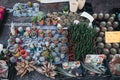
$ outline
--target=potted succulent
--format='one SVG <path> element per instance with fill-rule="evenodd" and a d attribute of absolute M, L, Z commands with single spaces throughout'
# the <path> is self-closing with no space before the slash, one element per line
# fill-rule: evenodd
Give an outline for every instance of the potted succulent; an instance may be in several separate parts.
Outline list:
<path fill-rule="evenodd" d="M 68 6 L 64 6 L 62 10 L 65 15 L 67 15 L 69 12 Z"/>
<path fill-rule="evenodd" d="M 97 13 L 94 13 L 93 16 L 94 19 L 97 19 L 98 15 Z"/>
<path fill-rule="evenodd" d="M 35 24 L 37 20 L 37 18 L 38 17 L 34 16 L 31 18 L 32 24 Z"/>
<path fill-rule="evenodd" d="M 104 43 L 100 42 L 99 44 L 98 42 L 98 48 L 104 48 Z"/>
<path fill-rule="evenodd" d="M 46 31 L 47 37 L 52 37 L 52 31 L 51 30 L 48 30 Z"/>
<path fill-rule="evenodd" d="M 51 18 L 46 18 L 46 25 L 49 26 L 50 26 L 50 22 L 51 24 L 50 19 Z"/>
<path fill-rule="evenodd" d="M 106 13 L 104 16 L 104 19 L 107 19 L 105 20 L 109 19 L 110 15 L 111 14 Z"/>
<path fill-rule="evenodd" d="M 43 12 L 39 12 L 37 16 L 37 20 L 40 25 L 43 26 L 44 22 L 44 13 Z"/>
<path fill-rule="evenodd" d="M 110 53 L 109 49 L 105 48 L 103 50 L 104 55 L 105 54 L 109 54 Z"/>
<path fill-rule="evenodd" d="M 58 21 L 58 18 L 55 16 L 53 16 L 52 20 L 52 24 L 55 25 L 57 25 Z"/>
<path fill-rule="evenodd" d="M 106 43 L 105 46 L 106 48 L 110 49 L 112 47 L 111 43 Z"/>
<path fill-rule="evenodd" d="M 32 7 L 33 3 L 32 5 L 32 2 L 28 1 L 30 2 L 27 2 L 27 6 L 30 7 Z"/>
<path fill-rule="evenodd" d="M 111 54 L 116 54 L 117 52 L 117 50 L 115 48 L 111 48 L 110 50 Z"/>
<path fill-rule="evenodd" d="M 114 21 L 116 22 L 113 22 L 113 27 L 116 28 L 119 26 L 119 22 L 118 21 Z"/>
<path fill-rule="evenodd" d="M 103 13 L 99 13 L 98 15 L 98 19 L 101 20 L 103 19 Z"/>
<path fill-rule="evenodd" d="M 43 30 L 39 30 L 39 34 L 41 38 L 42 37 L 43 39 L 44 35 L 45 35 Z"/>
<path fill-rule="evenodd" d="M 119 48 L 119 43 L 114 43 L 112 44 L 113 48 Z"/>

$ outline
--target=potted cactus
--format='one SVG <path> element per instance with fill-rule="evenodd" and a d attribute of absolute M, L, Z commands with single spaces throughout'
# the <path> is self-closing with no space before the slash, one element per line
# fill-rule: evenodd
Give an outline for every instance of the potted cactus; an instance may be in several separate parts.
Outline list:
<path fill-rule="evenodd" d="M 117 52 L 117 50 L 115 48 L 111 48 L 110 50 L 111 54 L 116 54 Z"/>
<path fill-rule="evenodd" d="M 112 25 L 112 24 L 109 20 L 106 25 L 107 27 L 111 27 Z"/>
<path fill-rule="evenodd" d="M 52 20 L 52 24 L 55 25 L 57 25 L 58 21 L 58 18 L 55 16 L 53 16 Z"/>
<path fill-rule="evenodd" d="M 110 50 L 109 52 L 109 49 L 104 48 L 103 51 L 104 54 L 109 54 Z"/>
<path fill-rule="evenodd" d="M 65 15 L 67 15 L 69 12 L 68 6 L 64 6 L 62 10 Z"/>
<path fill-rule="evenodd" d="M 112 27 L 108 27 L 108 31 L 113 31 L 115 29 Z"/>
<path fill-rule="evenodd" d="M 37 20 L 37 17 L 35 16 L 31 18 L 32 24 L 35 24 Z"/>
<path fill-rule="evenodd" d="M 113 43 L 112 47 L 113 45 L 113 48 L 119 48 L 119 43 Z"/>
<path fill-rule="evenodd" d="M 98 19 L 101 20 L 103 19 L 103 13 L 99 13 L 98 15 Z"/>
<path fill-rule="evenodd" d="M 51 18 L 46 18 L 46 22 L 45 20 L 47 26 L 50 26 L 50 22 L 51 24 L 50 19 Z"/>
<path fill-rule="evenodd" d="M 97 13 L 94 13 L 93 16 L 94 19 L 97 19 L 98 16 Z"/>
<path fill-rule="evenodd" d="M 105 46 L 106 48 L 110 49 L 112 45 L 110 43 L 106 43 Z"/>
<path fill-rule="evenodd" d="M 106 34 L 104 32 L 100 32 L 99 35 L 100 36 L 102 37 Z"/>
<path fill-rule="evenodd" d="M 98 42 L 98 48 L 104 48 L 104 43 L 100 42 L 99 44 Z"/>
<path fill-rule="evenodd" d="M 102 37 L 97 37 L 96 41 L 98 42 L 102 42 L 103 38 L 102 40 Z"/>
<path fill-rule="evenodd" d="M 44 13 L 43 12 L 39 12 L 37 16 L 37 20 L 40 25 L 43 26 L 44 22 Z"/>
<path fill-rule="evenodd" d="M 42 37 L 43 39 L 44 35 L 45 35 L 43 30 L 39 30 L 39 34 L 41 38 Z"/>
<path fill-rule="evenodd" d="M 104 19 L 106 19 L 107 20 L 110 16 L 111 15 L 107 13 L 104 15 Z"/>
<path fill-rule="evenodd" d="M 105 27 L 106 26 L 106 22 L 104 21 L 103 21 L 100 23 L 100 27 Z"/>
<path fill-rule="evenodd" d="M 119 22 L 118 21 L 114 21 L 116 22 L 113 22 L 113 27 L 116 28 L 119 26 Z"/>

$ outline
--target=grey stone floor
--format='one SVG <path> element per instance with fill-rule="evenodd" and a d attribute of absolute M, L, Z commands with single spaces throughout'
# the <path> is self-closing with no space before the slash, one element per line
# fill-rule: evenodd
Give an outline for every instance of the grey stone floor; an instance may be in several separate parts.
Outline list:
<path fill-rule="evenodd" d="M 92 3 L 93 9 L 94 12 L 98 13 L 100 12 L 107 13 L 110 9 L 114 8 L 118 7 L 116 8 L 120 7 L 120 0 L 88 0 L 86 1 Z M 68 3 L 58 3 L 54 4 L 40 4 L 40 10 L 44 11 L 45 13 L 48 12 L 56 11 L 60 11 L 61 9 L 64 5 L 68 5 Z M 52 79 L 46 78 L 46 77 L 42 75 L 37 73 L 38 72 L 33 72 L 29 74 L 28 74 L 22 78 L 18 77 L 15 78 L 15 80 L 50 80 Z M 18 2 L 23 2 L 23 3 L 28 1 L 37 2 L 34 0 L 0 0 L 0 5 L 5 6 L 7 8 L 12 8 L 13 5 Z M 4 26 L 3 31 L 2 29 L 2 33 L 0 33 L 0 43 L 4 44 L 5 46 L 7 45 L 7 41 L 9 37 L 8 38 L 9 31 L 9 27 L 11 26 Z M 30 22 L 30 21 L 29 17 L 23 18 L 25 17 L 17 18 L 19 17 L 14 17 L 10 14 L 8 18 L 7 23 L 9 23 L 13 21 L 16 22 Z M 81 80 L 111 80 L 108 78 L 92 77 L 91 77 L 85 77 Z M 118 79 L 110 79 L 113 80 L 120 80 L 120 78 L 116 78 Z M 73 79 L 71 80 L 76 80 L 77 79 Z M 70 80 L 72 79 L 68 79 Z"/>

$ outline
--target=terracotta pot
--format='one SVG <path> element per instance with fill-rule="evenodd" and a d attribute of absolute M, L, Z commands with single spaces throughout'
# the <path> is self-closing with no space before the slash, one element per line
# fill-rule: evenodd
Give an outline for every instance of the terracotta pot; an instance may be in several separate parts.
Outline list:
<path fill-rule="evenodd" d="M 47 37 L 52 37 L 52 35 L 53 34 L 49 33 L 48 32 Z"/>
<path fill-rule="evenodd" d="M 57 25 L 58 21 L 56 20 L 52 20 L 53 25 Z"/>
<path fill-rule="evenodd" d="M 40 33 L 40 37 L 44 38 L 42 37 L 44 37 L 44 33 Z"/>
<path fill-rule="evenodd" d="M 42 21 L 39 21 L 39 25 L 42 26 L 43 26 L 44 22 L 44 20 L 40 20 Z"/>
<path fill-rule="evenodd" d="M 49 26 L 50 26 L 50 21 L 46 21 L 46 25 Z"/>

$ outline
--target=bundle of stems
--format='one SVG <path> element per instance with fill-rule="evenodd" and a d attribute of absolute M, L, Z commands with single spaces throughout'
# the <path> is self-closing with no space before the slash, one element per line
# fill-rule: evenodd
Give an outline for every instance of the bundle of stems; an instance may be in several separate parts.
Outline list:
<path fill-rule="evenodd" d="M 91 54 L 95 52 L 95 49 L 94 44 L 95 46 L 94 42 L 95 44 L 94 40 L 95 42 L 96 33 L 94 29 L 92 28 L 88 28 L 88 25 L 84 22 L 82 22 L 78 24 L 77 25 L 73 23 L 69 26 L 69 31 L 70 39 L 71 41 L 69 42 L 73 42 L 69 44 L 74 44 L 75 45 L 73 49 L 74 49 L 75 56 L 75 60 L 79 60 L 81 56 L 83 59 L 86 55 L 87 54 Z"/>

